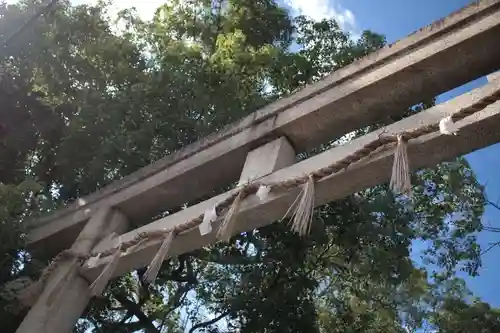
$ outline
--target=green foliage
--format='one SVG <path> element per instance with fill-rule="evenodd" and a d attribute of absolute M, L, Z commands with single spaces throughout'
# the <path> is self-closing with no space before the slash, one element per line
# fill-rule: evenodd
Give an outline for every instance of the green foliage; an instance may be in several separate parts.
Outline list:
<path fill-rule="evenodd" d="M 21 274 L 32 276 L 39 266 L 22 253 L 22 233 L 27 220 L 104 186 L 204 136 L 282 96 L 288 94 L 384 46 L 384 37 L 366 30 L 355 42 L 332 20 L 315 22 L 305 17 L 293 18 L 274 1 L 208 0 L 170 1 L 158 8 L 151 22 L 144 22 L 130 9 L 119 14 L 115 31 L 104 6 L 72 6 L 65 1 L 24 33 L 1 61 L 4 72 L 0 79 L 0 238 L 0 286 Z M 429 322 L 443 332 L 478 324 L 472 319 L 462 326 L 461 317 L 484 316 L 485 329 L 497 326 L 496 311 L 486 308 L 484 304 L 463 302 L 465 296 L 446 287 L 460 268 L 475 276 L 481 261 L 475 235 L 480 229 L 484 203 L 482 191 L 465 159 L 459 159 L 413 174 L 414 199 L 395 198 L 385 184 L 317 208 L 312 235 L 304 240 L 291 233 L 286 225 L 278 223 L 234 237 L 230 245 L 216 244 L 166 261 L 154 287 L 141 284 L 142 269 L 116 280 L 103 298 L 93 300 L 75 329 L 79 332 L 224 332 L 404 332 Z M 5 34 L 28 18 L 39 2 L 25 1 L 19 4 L 0 7 L 0 31 Z M 411 247 L 418 241 L 423 242 L 422 258 L 431 265 L 424 269 L 411 260 Z M 0 298 L 0 321 L 12 315 L 12 299 Z M 432 105 L 434 101 L 426 101 L 402 113 L 402 117 Z M 391 118 L 356 132 L 355 136 L 399 119 Z M 19 313 L 11 327 L 1 327 L 7 332 L 14 332 Z M 324 145 L 307 153 L 313 154 L 324 149 Z"/>
<path fill-rule="evenodd" d="M 488 304 L 475 299 L 471 305 L 458 298 L 450 298 L 445 300 L 432 317 L 432 322 L 437 329 L 437 332 L 441 333 L 484 332 L 497 332 L 500 328 L 500 311 L 496 309 L 492 309 Z"/>
<path fill-rule="evenodd" d="M 18 277 L 21 271 L 23 275 L 31 275 L 35 272 L 36 268 L 31 265 L 26 266 L 25 255 L 20 251 L 24 245 L 24 240 L 22 236 L 24 231 L 24 227 L 23 223 L 27 220 L 30 209 L 37 201 L 35 194 L 40 190 L 40 186 L 36 182 L 26 179 L 17 185 L 0 183 L 0 317 L 5 325 L 3 325 L 2 330 L 14 332 L 22 318 L 23 312 L 19 313 L 19 308 L 17 303 L 14 299 L 15 295 L 9 284 Z"/>

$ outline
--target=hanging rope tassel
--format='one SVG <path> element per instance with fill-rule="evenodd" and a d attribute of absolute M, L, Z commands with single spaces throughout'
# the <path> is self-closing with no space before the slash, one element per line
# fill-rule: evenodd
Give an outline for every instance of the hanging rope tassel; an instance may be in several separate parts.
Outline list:
<path fill-rule="evenodd" d="M 309 234 L 311 229 L 314 207 L 315 187 L 315 183 L 312 175 L 310 175 L 307 181 L 303 186 L 301 191 L 297 197 L 288 210 L 283 218 L 286 218 L 291 211 L 293 207 L 296 207 L 291 217 L 292 221 L 291 230 L 297 233 L 301 236 L 305 236 Z"/>
<path fill-rule="evenodd" d="M 115 270 L 118 265 L 121 255 L 121 251 L 122 245 L 121 238 L 117 241 L 119 242 L 118 246 L 114 253 L 111 257 L 110 260 L 99 276 L 96 279 L 89 287 L 91 297 L 92 296 L 101 296 L 106 288 Z"/>
<path fill-rule="evenodd" d="M 409 162 L 407 152 L 407 145 L 402 135 L 397 135 L 397 147 L 394 155 L 394 159 L 391 178 L 390 183 L 390 188 L 397 194 L 404 194 L 410 196 L 412 188 L 411 187 L 411 180 L 410 175 Z"/>
<path fill-rule="evenodd" d="M 237 220 L 236 216 L 237 216 L 244 193 L 244 188 L 242 188 L 236 196 L 231 205 L 229 209 L 225 215 L 224 219 L 219 228 L 217 234 L 217 238 L 225 242 L 229 242 L 230 239 L 234 232 L 234 228 L 236 224 Z"/>
<path fill-rule="evenodd" d="M 174 231 L 172 230 L 167 233 L 159 249 L 149 266 L 143 277 L 143 282 L 147 284 L 151 284 L 156 278 L 158 274 L 162 264 L 165 259 L 172 244 L 174 237 Z"/>

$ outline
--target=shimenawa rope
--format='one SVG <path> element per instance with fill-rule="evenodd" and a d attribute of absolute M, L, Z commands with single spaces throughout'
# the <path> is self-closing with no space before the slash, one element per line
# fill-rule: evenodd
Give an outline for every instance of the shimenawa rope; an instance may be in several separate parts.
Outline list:
<path fill-rule="evenodd" d="M 262 201 L 272 191 L 287 190 L 299 186 L 304 186 L 295 203 L 299 203 L 293 214 L 292 230 L 302 235 L 307 234 L 309 230 L 314 206 L 314 185 L 316 181 L 340 171 L 368 156 L 384 146 L 398 144 L 395 153 L 396 157 L 393 168 L 393 176 L 391 180 L 395 185 L 390 187 L 397 191 L 408 194 L 411 189 L 409 182 L 409 176 L 408 159 L 406 155 L 406 143 L 410 140 L 438 131 L 446 135 L 456 135 L 456 130 L 451 130 L 453 123 L 484 109 L 484 108 L 500 99 L 500 89 L 488 96 L 450 116 L 442 119 L 439 123 L 427 125 L 412 130 L 404 131 L 395 135 L 382 135 L 363 146 L 352 154 L 333 164 L 315 171 L 308 175 L 273 183 L 265 184 L 254 183 L 246 184 L 235 191 L 229 196 L 214 206 L 211 215 L 221 216 L 221 212 L 225 212 L 225 219 L 218 232 L 218 239 L 229 240 L 234 229 L 236 215 L 241 201 L 251 194 L 257 194 Z M 156 239 L 164 239 L 163 244 L 160 248 L 161 253 L 155 256 L 158 260 L 153 260 L 155 268 L 150 281 L 154 280 L 163 260 L 167 254 L 175 235 L 188 233 L 197 228 L 203 221 L 205 212 L 197 217 L 185 223 L 168 230 L 156 230 L 138 233 L 133 239 L 121 243 L 117 246 L 98 253 L 93 253 L 89 255 L 76 253 L 69 250 L 64 250 L 56 256 L 53 260 L 43 271 L 38 281 L 26 288 L 25 293 L 32 296 L 28 298 L 33 300 L 35 294 L 40 294 L 50 276 L 62 260 L 75 259 L 80 263 L 97 256 L 102 258 L 123 253 L 145 241 L 150 241 Z"/>

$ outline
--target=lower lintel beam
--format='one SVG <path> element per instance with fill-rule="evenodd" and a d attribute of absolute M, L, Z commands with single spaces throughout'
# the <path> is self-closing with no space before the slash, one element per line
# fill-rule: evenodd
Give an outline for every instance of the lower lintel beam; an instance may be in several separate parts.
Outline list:
<path fill-rule="evenodd" d="M 439 163 L 490 145 L 500 141 L 500 102 L 496 102 L 482 110 L 456 123 L 459 132 L 458 136 L 443 135 L 438 132 L 429 134 L 410 141 L 407 146 L 410 166 L 413 170 L 424 167 L 431 167 Z M 395 123 L 381 130 L 375 131 L 356 139 L 349 143 L 326 151 L 301 162 L 275 172 L 259 179 L 262 183 L 280 181 L 301 176 L 329 165 L 349 155 L 374 139 L 384 131 L 389 134 L 395 134 L 429 124 L 435 124 L 443 118 L 470 106 L 500 89 L 500 80 L 494 82 Z M 315 188 L 315 204 L 319 205 L 345 197 L 356 192 L 388 181 L 391 173 L 394 149 L 385 149 L 351 166 L 345 170 L 319 180 Z M 282 218 L 298 193 L 298 189 L 280 192 L 271 192 L 266 201 L 260 202 L 256 196 L 251 195 L 242 202 L 238 215 L 239 222 L 237 232 L 249 231 L 266 225 Z M 195 218 L 233 192 L 229 191 L 174 214 L 122 235 L 123 242 L 132 239 L 140 231 L 169 229 Z M 121 275 L 128 271 L 148 265 L 160 245 L 160 240 L 148 242 L 123 255 L 115 274 Z M 211 234 L 203 236 L 197 230 L 176 237 L 169 254 L 176 255 L 191 251 L 216 242 L 216 229 L 221 221 L 217 221 Z M 114 242 L 110 241 L 99 246 L 96 250 L 103 251 L 112 246 Z M 86 269 L 85 274 L 92 278 L 100 269 Z M 107 258 L 101 258 L 100 266 L 107 262 Z"/>

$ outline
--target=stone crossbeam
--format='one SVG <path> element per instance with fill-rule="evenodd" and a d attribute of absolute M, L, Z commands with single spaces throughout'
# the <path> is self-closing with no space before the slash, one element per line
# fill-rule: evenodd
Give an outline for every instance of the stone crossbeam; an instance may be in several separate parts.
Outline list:
<path fill-rule="evenodd" d="M 299 177 L 325 167 L 350 155 L 382 133 L 395 134 L 438 122 L 442 119 L 472 105 L 496 91 L 500 91 L 500 80 L 495 80 L 489 84 L 388 126 L 358 138 L 347 144 L 333 148 L 288 167 L 279 170 L 258 180 L 263 183 L 275 182 Z M 407 149 L 412 170 L 425 167 L 432 167 L 439 163 L 500 141 L 500 101 L 456 123 L 459 132 L 457 136 L 443 135 L 438 132 L 429 134 L 410 141 Z M 315 204 L 319 205 L 345 197 L 356 192 L 388 181 L 391 173 L 394 148 L 380 151 L 342 171 L 317 181 Z M 298 193 L 298 189 L 274 193 L 264 202 L 259 201 L 255 195 L 251 195 L 242 202 L 238 215 L 237 232 L 249 231 L 266 225 L 282 218 Z M 125 234 L 120 237 L 125 242 L 133 238 L 141 231 L 170 229 L 186 222 L 203 213 L 230 195 L 233 191 L 229 191 Z M 160 240 L 145 243 L 122 256 L 115 274 L 118 276 L 134 269 L 148 265 L 158 249 Z M 173 256 L 190 251 L 216 242 L 215 235 L 220 221 L 215 221 L 214 230 L 210 235 L 201 236 L 197 229 L 176 237 L 169 253 Z M 93 278 L 107 262 L 107 258 L 102 258 L 98 266 L 85 272 L 89 278 Z M 104 251 L 114 246 L 116 239 L 111 239 L 98 245 L 93 251 Z"/>

